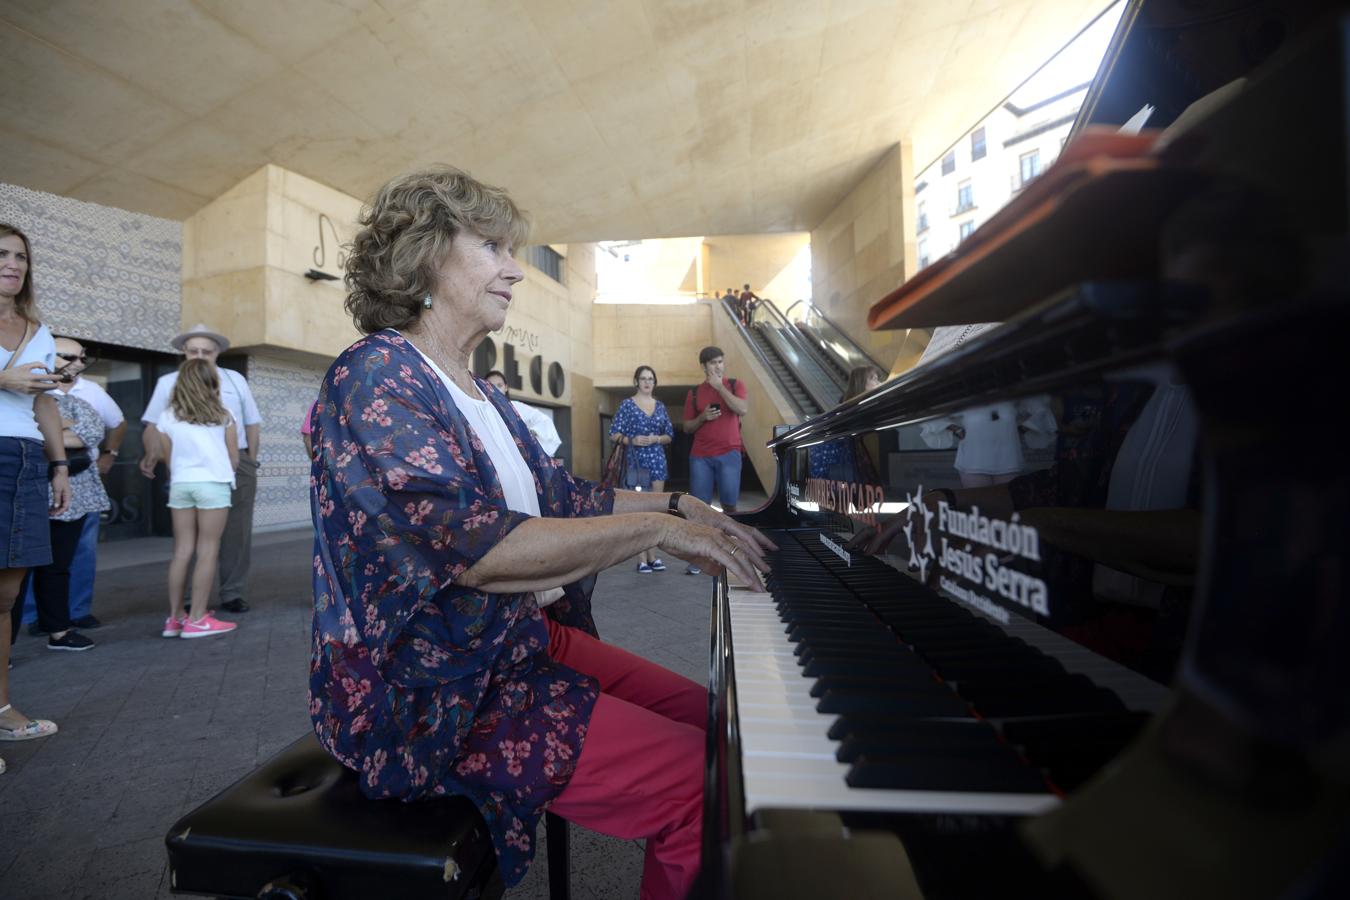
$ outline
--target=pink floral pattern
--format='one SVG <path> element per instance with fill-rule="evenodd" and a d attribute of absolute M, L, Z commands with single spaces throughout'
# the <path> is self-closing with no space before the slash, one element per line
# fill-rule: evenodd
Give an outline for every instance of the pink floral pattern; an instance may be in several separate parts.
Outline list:
<path fill-rule="evenodd" d="M 593 680 L 550 660 L 546 625 L 532 595 L 488 593 L 459 587 L 452 582 L 529 516 L 508 510 L 492 461 L 436 376 L 398 333 L 386 330 L 354 343 L 330 368 L 311 422 L 315 453 L 311 484 L 316 520 L 315 591 L 310 711 L 320 741 L 338 759 L 359 774 L 366 795 L 410 800 L 446 794 L 466 795 L 480 808 L 494 839 L 504 880 L 512 886 L 523 877 L 534 851 L 533 835 L 543 809 L 565 787 L 574 770 L 599 689 Z M 536 477 L 543 516 L 580 517 L 611 513 L 614 492 L 574 477 L 543 454 L 507 401 L 484 385 L 483 393 L 497 406 Z M 566 595 L 548 610 L 558 621 L 593 633 L 589 580 L 565 587 Z"/>

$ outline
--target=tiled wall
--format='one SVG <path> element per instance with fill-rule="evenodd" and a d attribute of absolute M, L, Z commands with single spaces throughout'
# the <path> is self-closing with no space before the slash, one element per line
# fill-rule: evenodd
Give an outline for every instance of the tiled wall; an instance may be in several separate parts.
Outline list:
<path fill-rule="evenodd" d="M 182 237 L 181 223 L 0 183 L 0 219 L 25 231 L 32 245 L 34 286 L 41 318 L 56 332 L 88 340 L 167 352 L 169 339 L 180 330 Z"/>
<path fill-rule="evenodd" d="M 327 365 L 298 363 L 288 359 L 251 354 L 248 361 L 248 379 L 263 418 L 258 492 L 255 509 L 255 532 L 309 525 L 310 520 L 308 493 L 309 468 L 299 430 L 304 417 L 317 394 Z"/>

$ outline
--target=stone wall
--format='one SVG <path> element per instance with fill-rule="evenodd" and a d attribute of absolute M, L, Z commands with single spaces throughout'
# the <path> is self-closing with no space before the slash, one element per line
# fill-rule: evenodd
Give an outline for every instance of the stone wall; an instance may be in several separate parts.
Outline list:
<path fill-rule="evenodd" d="M 177 222 L 0 183 L 0 219 L 25 231 L 32 245 L 33 279 L 40 317 L 57 333 L 88 340 L 167 352 L 169 339 L 180 330 L 181 291 L 182 225 Z"/>
<path fill-rule="evenodd" d="M 249 355 L 247 369 L 249 384 L 263 416 L 258 493 L 255 508 L 255 531 L 266 531 L 307 525 L 311 522 L 308 491 L 310 469 L 299 430 L 312 402 L 317 398 L 320 383 L 327 367 L 318 363 L 307 364 L 269 355 Z"/>
<path fill-rule="evenodd" d="M 890 371 L 902 358 L 917 357 L 926 344 L 927 332 L 889 331 L 871 332 L 866 325 L 867 309 L 917 271 L 913 167 L 909 143 L 896 144 L 811 233 L 813 303 Z"/>

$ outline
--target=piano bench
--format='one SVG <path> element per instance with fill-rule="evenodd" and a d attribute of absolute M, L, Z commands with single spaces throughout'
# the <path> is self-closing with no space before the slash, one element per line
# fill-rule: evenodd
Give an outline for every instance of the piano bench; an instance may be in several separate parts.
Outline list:
<path fill-rule="evenodd" d="M 311 733 L 180 819 L 166 836 L 172 892 L 264 900 L 371 900 L 383 897 L 494 900 L 504 893 L 490 836 L 476 807 L 462 796 L 410 803 L 369 799 L 360 793 L 356 775 L 331 757 Z M 559 833 L 562 839 L 548 844 L 554 900 L 566 900 L 566 822 L 549 819 L 549 836 Z"/>

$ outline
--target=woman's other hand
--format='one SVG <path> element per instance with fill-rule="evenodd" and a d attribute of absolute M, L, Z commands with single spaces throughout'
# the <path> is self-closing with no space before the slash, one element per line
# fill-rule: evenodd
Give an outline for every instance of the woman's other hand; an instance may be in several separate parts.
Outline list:
<path fill-rule="evenodd" d="M 764 563 L 763 556 L 764 552 L 779 549 L 772 541 L 756 529 L 739 522 L 712 508 L 697 498 L 689 494 L 685 494 L 680 498 L 679 509 L 690 521 L 717 529 L 737 539 L 744 545 L 747 552 L 751 552 L 760 563 Z M 767 571 L 767 563 L 762 567 Z"/>
<path fill-rule="evenodd" d="M 18 393 L 35 395 L 43 393 L 60 383 L 60 378 L 48 371 L 41 362 L 33 362 L 17 365 L 0 373 L 0 389 L 8 390 Z"/>
<path fill-rule="evenodd" d="M 65 466 L 56 469 L 50 481 L 53 503 L 49 511 L 50 516 L 62 515 L 69 507 L 71 500 L 71 491 L 68 474 Z"/>
<path fill-rule="evenodd" d="M 671 518 L 659 547 L 661 551 L 698 566 L 707 574 L 715 576 L 725 571 L 755 591 L 765 591 L 759 572 L 768 572 L 769 568 L 755 542 L 743 540 L 726 531 L 689 520 Z"/>

